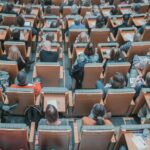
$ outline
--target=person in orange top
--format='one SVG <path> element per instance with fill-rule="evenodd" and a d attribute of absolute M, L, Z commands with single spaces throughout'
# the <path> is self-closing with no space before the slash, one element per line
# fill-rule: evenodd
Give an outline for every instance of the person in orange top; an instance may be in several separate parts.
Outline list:
<path fill-rule="evenodd" d="M 87 117 L 83 117 L 82 120 L 82 124 L 85 125 L 90 125 L 88 126 L 97 125 L 112 125 L 111 121 L 108 119 L 110 115 L 109 113 L 106 113 L 106 111 L 105 107 L 101 104 L 98 103 L 94 105 L 89 116 Z"/>
<path fill-rule="evenodd" d="M 27 82 L 27 75 L 24 71 L 20 71 L 17 75 L 17 78 L 18 84 L 13 84 L 9 87 L 16 88 L 32 88 L 34 91 L 36 97 L 40 94 L 41 90 L 41 85 L 39 81 L 38 83 L 38 81 L 33 84 Z"/>

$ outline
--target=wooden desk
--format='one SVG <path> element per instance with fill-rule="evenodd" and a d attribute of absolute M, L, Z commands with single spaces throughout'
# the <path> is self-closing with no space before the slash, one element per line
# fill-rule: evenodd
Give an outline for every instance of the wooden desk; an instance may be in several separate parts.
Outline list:
<path fill-rule="evenodd" d="M 121 17 L 122 18 L 118 17 L 120 18 L 114 18 L 116 19 L 110 18 L 110 23 L 113 28 L 119 26 L 117 25 L 121 25 L 123 22 L 123 18 Z"/>
<path fill-rule="evenodd" d="M 147 105 L 150 110 L 150 93 L 146 93 L 145 95 L 144 93 L 144 97 Z"/>
<path fill-rule="evenodd" d="M 138 149 L 132 140 L 132 139 L 134 135 L 134 133 L 129 132 L 125 132 L 124 135 L 125 139 L 128 149 L 129 150 L 138 150 Z M 142 149 L 145 150 L 150 150 L 150 139 L 149 137 L 146 141 L 147 147 L 146 149 Z"/>
<path fill-rule="evenodd" d="M 39 8 L 32 8 L 32 10 L 31 14 L 35 15 L 36 16 L 40 15 L 39 14 Z"/>
<path fill-rule="evenodd" d="M 0 29 L 0 40 L 3 40 L 1 41 L 5 40 L 8 32 L 8 30 Z"/>
<path fill-rule="evenodd" d="M 113 8 L 101 8 L 102 15 L 106 17 L 109 16 L 111 16 L 111 9 Z"/>
<path fill-rule="evenodd" d="M 121 32 L 121 35 L 124 41 L 133 41 L 134 35 L 136 32 L 135 30 L 129 30 L 131 31 L 127 30 L 129 31 L 123 30 L 119 31 Z"/>
<path fill-rule="evenodd" d="M 88 26 L 90 29 L 94 27 L 95 27 L 96 23 L 96 18 L 88 18 L 87 21 Z"/>
<path fill-rule="evenodd" d="M 132 20 L 135 25 L 135 26 L 139 27 L 146 24 L 146 21 L 144 16 L 142 17 L 132 17 Z"/>

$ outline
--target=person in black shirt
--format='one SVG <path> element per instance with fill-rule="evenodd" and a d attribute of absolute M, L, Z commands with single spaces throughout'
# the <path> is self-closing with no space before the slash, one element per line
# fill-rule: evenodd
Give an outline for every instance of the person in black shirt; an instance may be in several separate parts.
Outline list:
<path fill-rule="evenodd" d="M 3 13 L 8 14 L 14 14 L 18 15 L 18 13 L 13 10 L 14 6 L 15 5 L 9 3 L 5 5 L 7 6 L 4 7 Z"/>

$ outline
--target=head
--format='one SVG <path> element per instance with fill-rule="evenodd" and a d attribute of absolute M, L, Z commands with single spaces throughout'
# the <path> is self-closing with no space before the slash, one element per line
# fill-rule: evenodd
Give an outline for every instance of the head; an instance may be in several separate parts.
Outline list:
<path fill-rule="evenodd" d="M 15 46 L 11 46 L 9 49 L 8 53 L 8 57 L 7 57 L 9 60 L 16 61 L 20 58 L 21 54 L 18 48 L 18 47 Z"/>
<path fill-rule="evenodd" d="M 75 4 L 73 4 L 71 8 L 71 14 L 73 15 L 77 15 L 78 13 L 78 6 Z"/>
<path fill-rule="evenodd" d="M 46 39 L 48 41 L 53 42 L 54 40 L 54 34 L 55 33 L 51 32 L 47 34 Z"/>
<path fill-rule="evenodd" d="M 105 26 L 106 18 L 102 16 L 98 16 L 96 19 L 96 27 L 100 28 L 104 26 Z"/>
<path fill-rule="evenodd" d="M 53 20 L 50 26 L 50 28 L 57 28 L 58 27 L 58 23 L 55 19 L 54 22 Z"/>
<path fill-rule="evenodd" d="M 141 37 L 140 32 L 139 34 L 138 32 L 134 34 L 133 41 L 136 42 L 140 42 L 141 41 Z"/>
<path fill-rule="evenodd" d="M 27 81 L 27 75 L 24 71 L 20 71 L 17 75 L 17 79 L 19 87 L 20 86 L 26 86 L 28 84 Z"/>
<path fill-rule="evenodd" d="M 32 5 L 27 5 L 26 10 L 26 14 L 30 15 L 32 11 Z"/>
<path fill-rule="evenodd" d="M 8 11 L 12 11 L 14 7 L 15 6 L 11 3 L 7 3 L 5 7 L 5 10 Z"/>
<path fill-rule="evenodd" d="M 150 87 L 150 73 L 149 71 L 146 75 L 145 80 L 147 86 Z"/>
<path fill-rule="evenodd" d="M 20 30 L 19 29 L 15 29 L 11 32 L 13 33 L 11 34 L 13 39 L 15 40 L 19 40 L 20 38 Z"/>
<path fill-rule="evenodd" d="M 120 52 L 118 48 L 115 48 L 113 47 L 110 52 L 110 60 L 118 61 L 120 57 Z"/>
<path fill-rule="evenodd" d="M 86 49 L 85 47 L 84 53 L 85 55 L 90 56 L 95 54 L 95 50 L 93 44 L 92 43 L 88 43 Z"/>
<path fill-rule="evenodd" d="M 128 22 L 128 21 L 130 17 L 130 15 L 128 14 L 124 14 L 123 16 L 123 20 L 124 22 Z"/>
<path fill-rule="evenodd" d="M 52 50 L 51 49 L 51 42 L 46 40 L 47 41 L 44 41 L 42 42 L 40 48 L 41 46 L 41 50 L 48 51 Z"/>
<path fill-rule="evenodd" d="M 18 26 L 23 27 L 25 22 L 24 18 L 22 16 L 18 16 L 16 21 Z"/>
<path fill-rule="evenodd" d="M 49 123 L 53 123 L 57 121 L 59 117 L 59 115 L 57 109 L 52 105 L 51 104 L 47 105 L 47 106 L 45 114 L 45 117 Z"/>
<path fill-rule="evenodd" d="M 81 21 L 80 16 L 76 16 L 74 21 L 75 25 L 80 25 Z"/>
<path fill-rule="evenodd" d="M 133 10 L 137 13 L 140 13 L 141 5 L 139 4 L 137 4 L 133 6 Z"/>
<path fill-rule="evenodd" d="M 126 86 L 126 82 L 125 77 L 122 73 L 117 72 L 113 75 L 112 80 L 112 88 L 116 89 L 123 88 Z"/>
<path fill-rule="evenodd" d="M 81 32 L 81 33 L 78 40 L 80 41 L 78 42 L 85 43 L 89 41 L 89 37 L 87 33 L 85 32 Z"/>
<path fill-rule="evenodd" d="M 45 13 L 48 15 L 52 14 L 51 13 L 51 7 L 49 6 L 47 6 L 45 10 Z"/>

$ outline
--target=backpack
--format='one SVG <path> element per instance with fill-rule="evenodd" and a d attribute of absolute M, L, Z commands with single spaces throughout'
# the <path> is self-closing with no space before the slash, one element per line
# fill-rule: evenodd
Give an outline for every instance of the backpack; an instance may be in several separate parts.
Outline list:
<path fill-rule="evenodd" d="M 0 71 L 0 87 L 2 90 L 2 92 L 5 92 L 6 88 L 9 87 L 10 83 L 10 77 L 8 73 L 9 72 L 4 71 Z"/>
<path fill-rule="evenodd" d="M 26 108 L 25 113 L 25 120 L 26 124 L 30 126 L 31 124 L 31 122 L 35 122 L 37 128 L 39 120 L 42 118 L 42 112 L 40 108 L 39 107 L 31 106 L 30 106 Z"/>

